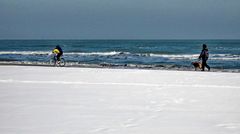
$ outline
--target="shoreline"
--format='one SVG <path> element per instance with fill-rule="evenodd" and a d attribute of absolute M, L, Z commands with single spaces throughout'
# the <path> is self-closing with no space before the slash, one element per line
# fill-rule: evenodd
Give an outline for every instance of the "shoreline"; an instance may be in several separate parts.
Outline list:
<path fill-rule="evenodd" d="M 172 71 L 179 71 L 196 72 L 211 72 L 228 73 L 240 73 L 240 69 L 219 69 L 211 68 L 211 71 L 206 71 L 208 70 L 203 71 L 199 70 L 195 71 L 193 67 L 192 68 L 190 67 L 186 68 L 188 67 L 169 67 L 170 68 L 164 67 L 154 67 L 148 66 L 146 65 L 145 67 L 131 66 L 131 65 L 126 66 L 118 65 L 120 66 L 105 64 L 77 64 L 73 65 L 66 65 L 63 67 L 70 68 L 94 68 L 111 69 L 121 69 L 146 70 L 155 70 Z M 23 62 L 13 62 L 15 63 L 9 62 L 0 62 L 0 66 L 32 66 L 49 67 L 55 67 L 45 62 L 39 63 L 35 63 Z M 60 68 L 62 68 L 61 66 Z"/>

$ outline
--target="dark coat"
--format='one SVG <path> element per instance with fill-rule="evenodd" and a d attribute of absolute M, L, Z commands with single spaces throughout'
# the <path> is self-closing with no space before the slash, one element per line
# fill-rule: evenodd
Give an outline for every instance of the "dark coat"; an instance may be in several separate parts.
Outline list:
<path fill-rule="evenodd" d="M 207 61 L 209 56 L 209 53 L 207 48 L 206 48 L 202 50 L 200 54 L 199 59 L 202 59 L 203 61 Z"/>

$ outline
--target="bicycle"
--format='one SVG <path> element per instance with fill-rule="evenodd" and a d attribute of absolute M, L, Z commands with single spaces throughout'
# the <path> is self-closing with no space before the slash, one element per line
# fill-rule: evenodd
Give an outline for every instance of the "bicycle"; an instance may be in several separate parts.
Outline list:
<path fill-rule="evenodd" d="M 64 58 L 62 57 L 60 57 L 60 62 L 58 62 L 57 57 L 56 53 L 55 55 L 54 53 L 50 60 L 50 64 L 51 66 L 55 66 L 64 67 L 66 63 Z"/>

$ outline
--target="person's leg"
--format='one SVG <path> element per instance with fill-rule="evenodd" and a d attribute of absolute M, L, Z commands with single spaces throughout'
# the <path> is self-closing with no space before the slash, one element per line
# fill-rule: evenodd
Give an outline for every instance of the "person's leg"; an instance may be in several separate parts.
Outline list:
<path fill-rule="evenodd" d="M 60 61 L 60 56 L 62 55 L 58 54 L 57 55 L 57 61 Z"/>
<path fill-rule="evenodd" d="M 210 67 L 211 66 L 207 65 L 207 62 L 205 65 L 208 69 L 208 71 L 210 71 Z"/>
<path fill-rule="evenodd" d="M 202 71 L 204 71 L 205 70 L 206 62 L 205 60 L 202 60 Z"/>
<path fill-rule="evenodd" d="M 54 58 L 54 60 L 57 61 L 57 55 L 55 53 Z"/>

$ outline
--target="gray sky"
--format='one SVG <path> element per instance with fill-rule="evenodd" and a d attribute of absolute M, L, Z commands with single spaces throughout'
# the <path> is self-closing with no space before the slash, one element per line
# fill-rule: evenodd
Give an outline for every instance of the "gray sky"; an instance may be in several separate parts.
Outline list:
<path fill-rule="evenodd" d="M 240 0 L 0 0 L 0 39 L 240 39 Z"/>

